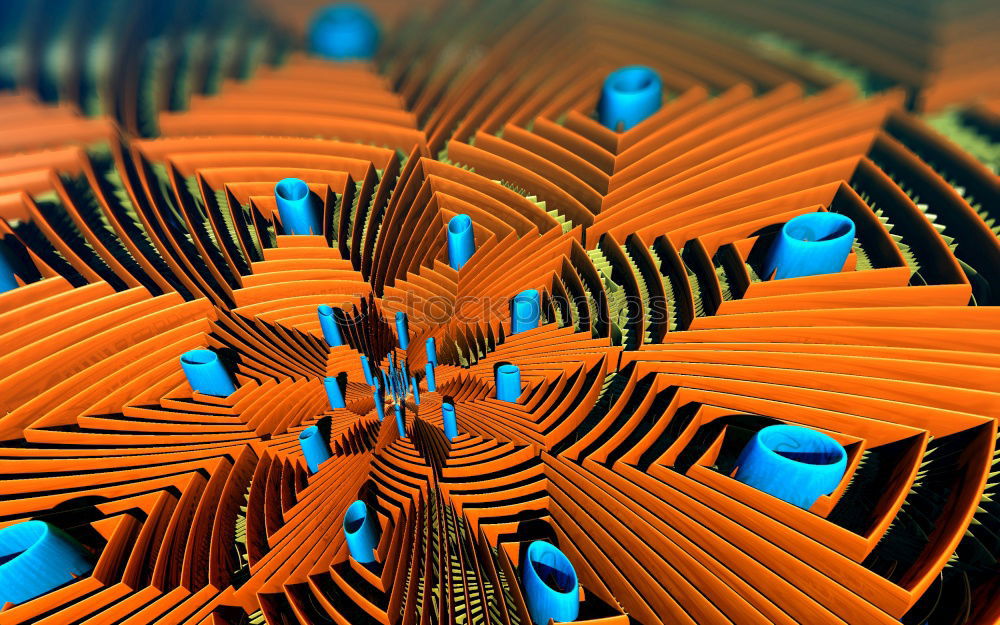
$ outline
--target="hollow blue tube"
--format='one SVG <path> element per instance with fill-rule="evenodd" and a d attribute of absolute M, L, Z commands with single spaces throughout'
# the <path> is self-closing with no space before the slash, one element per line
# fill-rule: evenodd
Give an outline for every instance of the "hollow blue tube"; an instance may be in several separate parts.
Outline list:
<path fill-rule="evenodd" d="M 316 205 L 307 184 L 299 178 L 285 178 L 277 183 L 275 187 L 275 197 L 283 228 L 287 234 L 303 235 L 314 234 L 322 234 L 322 214 L 320 208 Z"/>
<path fill-rule="evenodd" d="M 374 379 L 372 369 L 369 360 L 366 355 L 361 355 L 360 360 L 365 378 L 366 382 L 369 386 L 374 386 Z"/>
<path fill-rule="evenodd" d="M 406 438 L 407 436 L 405 426 L 405 409 L 403 404 L 400 402 L 395 404 L 395 418 L 400 438 Z"/>
<path fill-rule="evenodd" d="M 763 268 L 765 278 L 774 273 L 774 280 L 840 272 L 852 250 L 855 233 L 855 225 L 851 219 L 838 213 L 816 212 L 797 216 L 784 224 L 770 249 Z"/>
<path fill-rule="evenodd" d="M 44 521 L 32 520 L 11 525 L 0 530 L 0 561 L 9 557 L 0 567 L 0 607 L 6 603 L 20 604 L 47 593 L 88 573 L 94 568 L 83 547 L 70 536 L 58 528 Z"/>
<path fill-rule="evenodd" d="M 357 500 L 349 506 L 344 515 L 343 526 L 344 533 L 351 557 L 359 563 L 369 563 L 375 561 L 374 550 L 377 545 L 377 520 L 374 514 L 370 513 L 366 504 L 361 500 Z"/>
<path fill-rule="evenodd" d="M 378 418 L 380 422 L 383 421 L 385 416 L 384 411 L 384 398 L 383 393 L 380 389 L 376 389 L 373 393 L 373 397 Z"/>
<path fill-rule="evenodd" d="M 620 123 L 623 131 L 627 131 L 657 112 L 662 104 L 662 81 L 655 70 L 644 66 L 627 66 L 614 71 L 604 81 L 598 108 L 598 117 L 601 124 L 612 130 L 617 131 Z"/>
<path fill-rule="evenodd" d="M 544 541 L 534 541 L 529 545 L 522 569 L 522 579 L 526 603 L 531 620 L 536 625 L 547 625 L 551 619 L 557 622 L 567 622 L 576 620 L 579 612 L 579 584 L 576 572 L 571 562 L 556 546 Z"/>
<path fill-rule="evenodd" d="M 182 368 L 192 389 L 203 394 L 221 397 L 227 397 L 236 391 L 235 386 L 231 378 L 215 352 L 207 349 L 199 349 L 186 352 L 180 358 Z"/>
<path fill-rule="evenodd" d="M 395 312 L 395 321 L 399 345 L 403 349 L 407 349 L 409 344 L 408 323 L 408 319 L 405 312 Z"/>
<path fill-rule="evenodd" d="M 434 363 L 428 362 L 425 366 L 425 370 L 427 383 L 427 387 L 428 392 L 436 392 L 435 368 Z"/>
<path fill-rule="evenodd" d="M 343 345 L 344 341 L 335 314 L 335 309 L 327 305 L 320 305 L 318 308 L 318 315 L 323 335 L 328 345 L 332 347 Z"/>
<path fill-rule="evenodd" d="M 539 327 L 540 321 L 540 295 L 538 290 L 534 289 L 529 289 L 519 293 L 514 297 L 511 312 L 511 334 L 515 334 Z"/>
<path fill-rule="evenodd" d="M 339 381 L 336 377 L 325 377 L 324 381 L 324 385 L 331 408 L 335 409 L 340 408 L 346 408 L 346 402 Z"/>
<path fill-rule="evenodd" d="M 847 457 L 845 450 L 836 440 L 821 432 L 804 427 L 787 425 L 773 425 L 761 429 L 745 446 L 737 461 L 739 467 L 734 477 L 738 481 L 802 508 L 810 508 L 820 496 L 832 493 L 840 483 L 846 471 Z"/>
<path fill-rule="evenodd" d="M 521 384 L 520 370 L 516 365 L 506 364 L 498 367 L 496 373 L 496 396 L 498 400 L 509 402 L 516 403 L 522 391 Z"/>
<path fill-rule="evenodd" d="M 419 406 L 420 400 L 418 384 L 417 380 L 415 376 L 410 377 L 411 382 L 412 390 L 414 398 L 414 403 Z"/>
<path fill-rule="evenodd" d="M 449 265 L 456 270 L 460 270 L 473 255 L 475 251 L 475 240 L 471 217 L 465 214 L 459 214 L 449 220 L 447 237 Z"/>
<path fill-rule="evenodd" d="M 323 8 L 314 15 L 309 27 L 308 40 L 310 51 L 319 56 L 329 59 L 340 61 L 356 59 L 365 60 L 371 59 L 376 53 L 380 38 L 379 26 L 376 19 L 368 9 L 355 3 L 338 3 Z"/>
<path fill-rule="evenodd" d="M 0 248 L 0 292 L 6 292 L 14 289 L 19 286 L 16 277 L 14 269 L 11 263 L 10 263 L 4 250 Z"/>
<path fill-rule="evenodd" d="M 443 428 L 445 436 L 450 440 L 453 440 L 458 435 L 455 405 L 448 403 L 443 403 L 442 406 Z"/>
<path fill-rule="evenodd" d="M 427 359 L 427 361 L 436 365 L 437 361 L 436 346 L 434 337 L 428 337 L 425 342 L 425 348 Z"/>
<path fill-rule="evenodd" d="M 314 425 L 306 428 L 301 432 L 298 439 L 310 473 L 314 474 L 318 472 L 320 465 L 331 457 L 331 453 L 328 443 L 324 441 L 321 433 L 318 427 Z"/>

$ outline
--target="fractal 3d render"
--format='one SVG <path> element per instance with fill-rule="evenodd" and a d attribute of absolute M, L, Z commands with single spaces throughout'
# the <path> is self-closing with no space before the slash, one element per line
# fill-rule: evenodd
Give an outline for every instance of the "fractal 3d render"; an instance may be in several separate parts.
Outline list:
<path fill-rule="evenodd" d="M 1000 606 L 1000 0 L 1 0 L 0 25 L 0 625 L 999 625 Z"/>

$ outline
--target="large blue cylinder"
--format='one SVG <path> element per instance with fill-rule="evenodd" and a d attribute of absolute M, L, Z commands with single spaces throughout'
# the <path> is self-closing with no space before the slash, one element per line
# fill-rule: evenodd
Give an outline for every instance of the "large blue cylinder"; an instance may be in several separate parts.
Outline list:
<path fill-rule="evenodd" d="M 367 356 L 361 354 L 360 359 L 366 383 L 370 386 L 374 386 L 374 379 L 371 365 Z"/>
<path fill-rule="evenodd" d="M 434 337 L 428 337 L 425 342 L 425 349 L 426 353 L 427 361 L 436 365 L 437 361 L 436 346 Z"/>
<path fill-rule="evenodd" d="M 405 426 L 405 408 L 403 402 L 397 402 L 394 406 L 395 416 L 398 432 L 400 438 L 406 438 L 407 436 Z"/>
<path fill-rule="evenodd" d="M 44 521 L 32 520 L 11 525 L 0 530 L 0 606 L 8 603 L 19 604 L 49 592 L 91 571 L 93 566 L 82 546 L 60 529 Z"/>
<path fill-rule="evenodd" d="M 316 205 L 308 186 L 303 180 L 295 178 L 287 178 L 278 182 L 275 187 L 275 197 L 283 228 L 286 234 L 302 235 L 315 234 L 322 234 L 322 212 L 320 207 Z"/>
<path fill-rule="evenodd" d="M 13 266 L 8 259 L 5 250 L 0 247 L 0 292 L 6 292 L 19 287 Z"/>
<path fill-rule="evenodd" d="M 408 319 L 405 312 L 395 312 L 395 321 L 399 345 L 401 349 L 407 349 L 409 344 Z"/>
<path fill-rule="evenodd" d="M 328 345 L 332 347 L 343 345 L 344 341 L 338 323 L 335 309 L 327 305 L 320 305 L 318 308 L 318 315 L 323 335 Z"/>
<path fill-rule="evenodd" d="M 643 121 L 660 109 L 662 102 L 662 82 L 656 71 L 646 66 L 627 66 L 610 73 L 604 82 L 598 108 L 598 117 L 601 124 L 612 130 L 618 131 L 621 124 L 621 131 L 626 131 Z"/>
<path fill-rule="evenodd" d="M 458 435 L 455 405 L 448 403 L 443 403 L 442 406 L 443 428 L 445 436 L 450 440 L 452 440 Z"/>
<path fill-rule="evenodd" d="M 538 290 L 534 289 L 528 289 L 517 294 L 513 300 L 511 312 L 511 334 L 515 334 L 539 327 L 541 310 L 540 303 L 540 294 Z"/>
<path fill-rule="evenodd" d="M 475 251 L 475 240 L 471 217 L 465 214 L 455 215 L 449 222 L 447 239 L 449 265 L 456 270 L 460 270 L 473 255 Z"/>
<path fill-rule="evenodd" d="M 380 388 L 376 388 L 373 393 L 373 397 L 378 418 L 380 422 L 383 421 L 385 416 L 384 411 L 384 399 L 383 392 Z"/>
<path fill-rule="evenodd" d="M 192 389 L 203 394 L 221 397 L 228 397 L 236 390 L 232 379 L 219 359 L 216 353 L 207 349 L 196 349 L 184 353 L 180 359 L 182 368 Z"/>
<path fill-rule="evenodd" d="M 331 408 L 335 409 L 340 408 L 346 408 L 346 402 L 338 378 L 334 377 L 325 377 L 324 381 L 324 385 Z"/>
<path fill-rule="evenodd" d="M 505 364 L 498 367 L 496 371 L 496 396 L 498 400 L 515 403 L 518 399 L 522 391 L 520 371 L 517 366 L 510 364 Z"/>
<path fill-rule="evenodd" d="M 361 500 L 356 500 L 348 508 L 344 515 L 343 526 L 344 533 L 351 557 L 359 563 L 369 563 L 375 561 L 374 549 L 377 545 L 377 520 L 374 514 L 370 513 L 366 504 Z"/>
<path fill-rule="evenodd" d="M 522 571 L 525 600 L 531 620 L 536 625 L 548 625 L 550 619 L 559 622 L 575 621 L 579 611 L 579 585 L 577 575 L 571 562 L 556 546 L 544 541 L 534 541 L 529 545 Z"/>
<path fill-rule="evenodd" d="M 339 3 L 325 7 L 315 14 L 309 27 L 308 39 L 310 51 L 319 56 L 329 59 L 341 61 L 348 60 L 368 60 L 374 56 L 378 48 L 380 36 L 378 24 L 372 13 L 364 7 L 353 3 Z"/>
<path fill-rule="evenodd" d="M 411 385 L 414 399 L 415 406 L 420 404 L 420 399 L 418 383 L 416 376 L 410 376 Z"/>
<path fill-rule="evenodd" d="M 734 479 L 801 508 L 810 508 L 820 496 L 833 493 L 845 474 L 847 459 L 846 451 L 836 440 L 821 432 L 804 427 L 787 425 L 773 425 L 761 429 L 743 449 L 737 461 L 738 467 Z"/>
<path fill-rule="evenodd" d="M 301 432 L 298 439 L 310 473 L 315 474 L 319 469 L 320 465 L 331 457 L 331 453 L 328 443 L 324 440 L 318 427 L 314 425 L 306 428 Z"/>
<path fill-rule="evenodd" d="M 763 268 L 763 276 L 766 280 L 774 272 L 774 279 L 783 279 L 841 272 L 852 249 L 855 233 L 855 226 L 852 220 L 844 215 L 828 212 L 816 212 L 800 215 L 785 223 L 770 249 Z"/>
<path fill-rule="evenodd" d="M 425 369 L 427 384 L 427 392 L 436 392 L 435 368 L 434 363 L 429 362 L 425 364 Z"/>

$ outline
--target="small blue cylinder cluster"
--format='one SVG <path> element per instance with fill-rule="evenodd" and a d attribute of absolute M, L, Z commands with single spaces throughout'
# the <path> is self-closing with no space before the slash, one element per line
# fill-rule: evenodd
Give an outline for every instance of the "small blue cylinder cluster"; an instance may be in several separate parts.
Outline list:
<path fill-rule="evenodd" d="M 496 396 L 497 400 L 515 403 L 518 399 L 522 392 L 520 371 L 517 366 L 510 364 L 506 364 L 499 366 L 496 370 Z"/>
<path fill-rule="evenodd" d="M 83 547 L 62 530 L 44 521 L 32 520 L 8 526 L 0 530 L 0 606 L 7 603 L 20 604 L 47 593 L 88 573 L 93 567 Z"/>
<path fill-rule="evenodd" d="M 232 379 L 215 352 L 208 349 L 198 349 L 186 352 L 180 357 L 181 366 L 192 389 L 202 394 L 220 397 L 227 397 L 237 390 Z"/>
<path fill-rule="evenodd" d="M 540 301 L 540 294 L 538 290 L 534 289 L 528 289 L 516 295 L 513 299 L 511 313 L 511 334 L 515 334 L 539 327 L 541 310 Z"/>
<path fill-rule="evenodd" d="M 846 471 L 847 457 L 845 450 L 836 440 L 821 432 L 804 427 L 787 425 L 773 425 L 761 429 L 744 448 L 737 461 L 738 467 L 734 479 L 801 508 L 810 508 L 820 496 L 831 494 L 838 486 Z"/>
<path fill-rule="evenodd" d="M 19 287 L 13 266 L 8 259 L 5 251 L 0 247 L 0 293 L 12 290 Z"/>
<path fill-rule="evenodd" d="M 448 226 L 447 242 L 449 265 L 456 270 L 460 270 L 473 255 L 475 251 L 475 240 L 471 216 L 461 213 L 450 220 Z"/>
<path fill-rule="evenodd" d="M 394 404 L 395 416 L 398 432 L 400 438 L 406 438 L 407 436 L 405 426 L 405 408 L 403 402 Z"/>
<path fill-rule="evenodd" d="M 377 21 L 370 11 L 364 7 L 353 3 L 338 3 L 324 8 L 315 14 L 309 28 L 308 39 L 310 51 L 319 56 L 336 61 L 357 60 L 368 60 L 374 57 L 379 44 L 380 35 Z"/>
<path fill-rule="evenodd" d="M 320 305 L 318 308 L 318 315 L 323 336 L 329 346 L 333 347 L 343 345 L 344 341 L 339 327 L 336 315 L 340 309 L 335 309 L 327 305 Z"/>
<path fill-rule="evenodd" d="M 426 379 L 427 383 L 427 392 L 435 392 L 436 390 L 435 368 L 434 363 L 428 362 L 425 366 Z"/>
<path fill-rule="evenodd" d="M 627 131 L 658 111 L 662 104 L 662 81 L 656 71 L 646 66 L 627 66 L 610 73 L 604 83 L 598 107 L 598 118 L 601 124 L 614 131 Z"/>
<path fill-rule="evenodd" d="M 337 377 L 325 377 L 324 381 L 324 385 L 329 402 L 332 409 L 342 408 L 346 408 L 346 404 L 342 388 Z"/>
<path fill-rule="evenodd" d="M 774 274 L 773 279 L 783 279 L 841 272 L 852 249 L 855 235 L 855 225 L 851 219 L 843 215 L 829 212 L 816 212 L 800 215 L 785 223 L 770 249 L 763 268 L 764 279 Z"/>
<path fill-rule="evenodd" d="M 370 386 L 374 386 L 375 382 L 372 371 L 372 368 L 368 358 L 364 355 L 360 355 L 360 360 L 364 375 L 366 383 Z"/>
<path fill-rule="evenodd" d="M 374 514 L 370 513 L 366 504 L 361 500 L 356 500 L 348 508 L 344 515 L 343 526 L 344 533 L 351 557 L 359 563 L 369 563 L 375 561 L 374 551 L 377 545 L 377 520 Z"/>
<path fill-rule="evenodd" d="M 443 430 L 445 435 L 449 440 L 453 440 L 458 435 L 456 411 L 454 405 L 450 403 L 442 403 Z"/>
<path fill-rule="evenodd" d="M 409 345 L 408 318 L 406 312 L 395 312 L 395 321 L 399 346 L 402 349 L 407 349 Z"/>
<path fill-rule="evenodd" d="M 323 440 L 322 434 L 317 426 L 313 425 L 306 428 L 301 432 L 298 439 L 309 470 L 311 474 L 317 473 L 320 465 L 331 457 L 331 452 L 327 441 Z"/>
<path fill-rule="evenodd" d="M 525 599 L 531 621 L 536 625 L 548 625 L 550 619 L 559 623 L 574 621 L 579 614 L 579 582 L 573 565 L 561 550 L 550 543 L 543 541 L 534 541 L 529 545 L 522 569 L 522 577 Z"/>
<path fill-rule="evenodd" d="M 275 194 L 276 202 L 283 227 L 286 234 L 301 235 L 322 234 L 322 212 L 315 202 L 307 184 L 303 180 L 296 178 L 287 178 L 278 182 L 275 187 Z"/>

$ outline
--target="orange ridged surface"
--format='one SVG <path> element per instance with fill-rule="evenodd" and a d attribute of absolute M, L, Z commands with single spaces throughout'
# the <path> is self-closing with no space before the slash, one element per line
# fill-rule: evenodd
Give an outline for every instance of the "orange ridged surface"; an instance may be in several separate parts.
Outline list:
<path fill-rule="evenodd" d="M 892 26 L 903 5 L 677 2 L 372 2 L 384 37 L 374 60 L 339 63 L 308 54 L 301 41 L 318 2 L 213 2 L 204 10 L 105 0 L 92 18 L 114 24 L 107 41 L 75 30 L 80 60 L 48 40 L 30 3 L 5 15 L 28 33 L 3 40 L 13 65 L 0 78 L 13 92 L 0 96 L 0 231 L 19 286 L 0 295 L 0 530 L 34 518 L 58 526 L 84 546 L 94 570 L 33 600 L 0 606 L 0 624 L 531 624 L 522 577 L 530 541 L 549 540 L 573 562 L 580 586 L 579 624 L 989 624 L 1000 622 L 1000 437 L 1000 182 L 994 169 L 933 128 L 922 114 L 950 107 L 994 149 L 998 116 L 995 48 L 984 43 L 996 12 L 972 2 L 922 2 Z M 835 489 L 804 509 L 734 479 L 740 448 L 755 431 L 778 422 L 819 430 L 844 447 L 848 468 Z M 763 258 L 784 222 L 817 211 L 847 216 L 857 226 L 853 247 L 840 272 L 777 280 L 763 273 Z M 619 133 L 600 124 L 594 111 L 607 73 L 631 63 L 651 66 L 664 81 L 663 107 L 633 128 Z M 360 357 L 385 370 L 390 355 L 417 375 L 421 399 L 406 395 L 403 438 L 386 403 L 381 421 Z M 886 83 L 874 92 L 809 59 L 761 48 L 760 30 L 803 39 Z M 193 390 L 177 359 L 195 348 L 213 349 L 234 375 L 237 390 L 224 399 Z M 321 214 L 322 233 L 289 235 L 274 194 L 277 181 L 303 179 Z M 343 530 L 344 511 L 360 498 L 381 527 L 372 565 L 352 558 Z M 472 217 L 476 253 L 458 271 L 448 264 L 447 225 L 458 214 Z M 540 326 L 512 335 L 510 298 L 528 288 L 540 291 Z M 519 367 L 524 390 L 516 403 L 498 400 L 495 369 L 502 363 Z M 298 437 L 316 425 L 333 456 L 311 473 Z M 316 314 L 321 304 L 341 308 L 345 345 L 328 346 Z M 345 408 L 331 408 L 322 379 L 346 373 Z M 437 345 L 436 392 L 423 379 L 429 337 Z M 459 433 L 452 441 L 443 433 L 443 402 L 455 405 Z M 399 349 L 395 313 L 408 315 L 410 347 Z M 72 1 L 66 24 L 85 19 Z"/>

